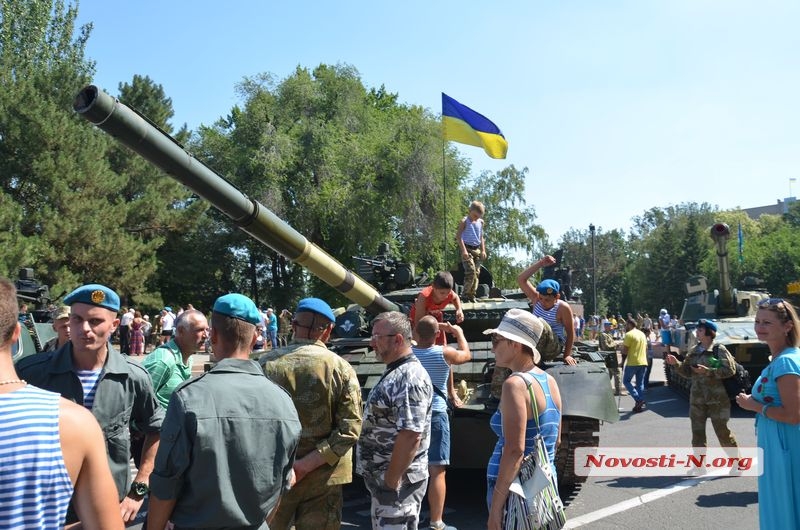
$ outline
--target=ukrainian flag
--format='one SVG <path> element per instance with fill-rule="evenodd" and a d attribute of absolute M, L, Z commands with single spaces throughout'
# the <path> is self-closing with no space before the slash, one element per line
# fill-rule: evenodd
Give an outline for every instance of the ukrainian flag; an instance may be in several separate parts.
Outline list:
<path fill-rule="evenodd" d="M 507 157 L 508 143 L 499 128 L 487 118 L 443 93 L 442 94 L 442 116 L 444 128 L 444 136 L 445 140 L 458 142 L 478 147 L 482 147 L 489 156 L 496 159 L 503 159 Z"/>

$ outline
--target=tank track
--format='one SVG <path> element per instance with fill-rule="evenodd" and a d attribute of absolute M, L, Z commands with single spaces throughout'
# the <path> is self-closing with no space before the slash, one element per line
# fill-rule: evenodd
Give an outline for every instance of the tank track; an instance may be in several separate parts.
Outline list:
<path fill-rule="evenodd" d="M 586 481 L 588 477 L 575 475 L 574 460 L 575 450 L 579 447 L 597 447 L 599 443 L 600 420 L 590 418 L 563 416 L 562 420 L 561 443 L 556 452 L 555 458 L 559 487 L 563 490 L 571 488 L 575 485 Z"/>

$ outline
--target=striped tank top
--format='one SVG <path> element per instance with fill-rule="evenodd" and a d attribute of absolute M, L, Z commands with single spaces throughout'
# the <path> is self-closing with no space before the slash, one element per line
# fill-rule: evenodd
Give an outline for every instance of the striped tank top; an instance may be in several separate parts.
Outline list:
<path fill-rule="evenodd" d="M 73 487 L 63 459 L 59 434 L 59 395 L 28 385 L 18 390 L 0 395 L 0 530 L 23 529 L 59 529 L 63 527 L 68 505 L 73 492 Z"/>
<path fill-rule="evenodd" d="M 438 389 L 446 396 L 447 394 L 447 384 L 450 372 L 450 366 L 443 357 L 443 346 L 437 345 L 428 348 L 424 348 L 413 347 L 412 350 L 414 354 L 428 373 L 432 383 Z M 447 412 L 447 405 L 444 399 L 438 393 L 434 392 L 432 406 L 432 411 Z"/>
<path fill-rule="evenodd" d="M 548 457 L 555 474 L 554 460 L 555 456 L 555 449 L 561 417 L 561 413 L 556 406 L 551 396 L 546 373 L 527 372 L 527 374 L 538 380 L 542 387 L 546 398 L 546 407 L 539 415 L 539 425 L 548 453 Z M 490 428 L 499 437 L 487 467 L 487 479 L 496 480 L 498 475 L 500 460 L 505 441 L 502 429 L 502 417 L 499 407 L 490 420 Z M 535 419 L 527 420 L 524 455 L 530 454 L 535 448 L 534 439 L 537 433 L 537 428 Z M 533 385 L 538 384 L 529 379 L 525 380 Z"/>
<path fill-rule="evenodd" d="M 557 312 L 560 305 L 565 302 L 556 299 L 556 302 L 552 308 L 548 310 L 544 309 L 538 301 L 534 306 L 533 311 L 534 315 L 543 319 L 549 324 L 559 341 L 563 344 L 565 341 L 565 331 L 563 325 L 557 321 Z"/>

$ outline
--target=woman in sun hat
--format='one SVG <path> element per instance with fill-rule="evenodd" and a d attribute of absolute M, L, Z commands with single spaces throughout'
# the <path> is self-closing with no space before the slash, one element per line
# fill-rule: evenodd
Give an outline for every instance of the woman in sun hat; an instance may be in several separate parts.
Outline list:
<path fill-rule="evenodd" d="M 529 386 L 536 400 L 539 428 L 543 436 L 551 466 L 555 475 L 555 450 L 560 439 L 561 399 L 558 387 L 554 379 L 536 366 L 540 359 L 540 355 L 536 347 L 544 328 L 542 320 L 529 312 L 519 309 L 511 309 L 506 314 L 497 328 L 484 331 L 485 335 L 490 335 L 497 366 L 507 367 L 513 372 L 503 384 L 500 405 L 490 421 L 491 428 L 499 437 L 487 467 L 487 501 L 489 508 L 488 529 L 495 530 L 502 528 L 506 500 L 509 494 L 509 488 L 518 473 L 523 457 L 535 450 L 534 436 L 538 433 L 529 391 Z"/>

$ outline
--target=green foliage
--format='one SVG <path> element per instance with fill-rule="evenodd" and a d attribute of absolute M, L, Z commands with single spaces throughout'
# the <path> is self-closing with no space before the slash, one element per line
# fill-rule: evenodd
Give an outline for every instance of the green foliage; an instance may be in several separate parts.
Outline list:
<path fill-rule="evenodd" d="M 51 292 L 57 295 L 84 283 L 93 282 L 108 284 L 120 293 L 124 303 L 145 301 L 156 305 L 160 296 L 152 291 L 157 265 L 155 251 L 163 244 L 166 226 L 173 230 L 186 228 L 185 218 L 172 212 L 192 209 L 186 192 L 77 116 L 71 107 L 76 91 L 89 82 L 94 66 L 83 57 L 91 26 L 83 26 L 74 37 L 77 9 L 60 1 L 0 1 L 0 117 L 0 205 L 0 232 L 6 234 L 0 252 L 0 273 L 14 276 L 22 266 L 32 266 L 40 280 L 51 285 Z M 137 76 L 132 85 L 121 86 L 122 98 L 165 120 L 173 114 L 160 86 Z M 196 218 L 203 206 L 190 213 Z"/>
<path fill-rule="evenodd" d="M 523 253 L 527 256 L 540 255 L 547 239 L 543 228 L 535 223 L 536 215 L 533 207 L 526 207 L 524 198 L 525 182 L 528 172 L 527 167 L 520 170 L 511 165 L 496 173 L 484 172 L 470 184 L 466 195 L 468 199 L 458 222 L 466 215 L 470 200 L 480 200 L 486 208 L 485 219 L 485 234 L 488 258 L 485 266 L 492 272 L 495 284 L 501 288 L 516 288 L 516 278 L 522 265 L 516 262 L 513 256 Z M 459 254 L 455 250 L 454 256 L 458 260 Z"/>
<path fill-rule="evenodd" d="M 367 91 L 354 67 L 321 65 L 311 71 L 298 67 L 293 74 L 277 84 L 269 74 L 244 80 L 237 88 L 245 101 L 225 119 L 199 131 L 195 146 L 209 164 L 281 217 L 312 242 L 329 251 L 346 266 L 352 266 L 351 255 L 375 255 L 379 244 L 388 241 L 396 254 L 424 269 L 441 264 L 444 248 L 441 210 L 442 182 L 440 125 L 437 120 L 421 107 L 398 105 L 396 96 L 383 89 Z M 272 266 L 244 275 L 255 279 L 254 292 L 265 288 L 288 299 L 297 297 L 296 287 L 302 283 L 303 272 L 289 263 L 281 267 Z M 253 248 L 242 234 L 239 246 L 244 254 L 263 253 L 255 260 L 247 260 L 248 266 L 280 260 L 275 252 Z M 462 165 L 455 161 L 448 165 L 448 180 L 456 191 L 463 180 Z M 312 282 L 314 292 L 323 287 Z"/>

